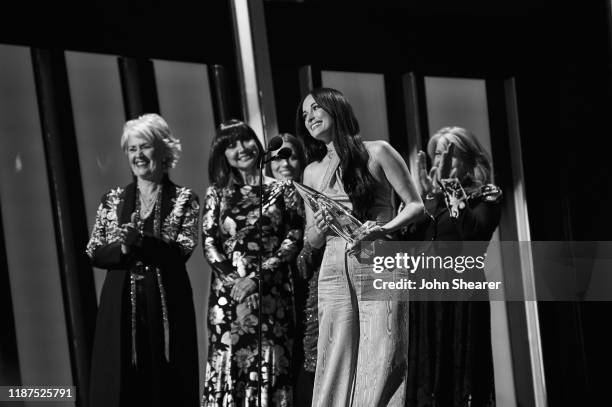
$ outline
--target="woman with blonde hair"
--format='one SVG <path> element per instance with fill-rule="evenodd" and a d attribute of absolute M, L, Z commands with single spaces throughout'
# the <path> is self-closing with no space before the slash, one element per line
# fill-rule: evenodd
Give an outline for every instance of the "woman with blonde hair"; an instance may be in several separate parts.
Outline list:
<path fill-rule="evenodd" d="M 480 297 L 460 302 L 447 301 L 443 302 L 410 302 L 409 377 L 407 390 L 407 406 L 438 405 L 452 407 L 491 407 L 495 405 L 495 399 L 490 326 L 490 311 L 488 296 L 485 292 Z M 488 242 L 499 223 L 501 212 L 501 190 L 491 183 L 491 165 L 489 156 L 475 136 L 463 127 L 445 127 L 436 132 L 429 140 L 427 149 L 432 165 L 428 171 L 425 152 L 419 151 L 417 158 L 422 196 L 426 209 L 430 216 L 416 224 L 408 238 L 419 241 L 475 241 Z M 477 272 L 469 278 L 485 281 L 484 273 Z"/>

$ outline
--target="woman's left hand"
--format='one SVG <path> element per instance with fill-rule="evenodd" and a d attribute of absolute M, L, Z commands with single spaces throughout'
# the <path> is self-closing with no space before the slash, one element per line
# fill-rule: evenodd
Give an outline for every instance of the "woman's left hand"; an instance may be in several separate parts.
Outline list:
<path fill-rule="evenodd" d="M 247 296 L 255 292 L 257 288 L 257 284 L 250 278 L 245 277 L 243 278 L 237 278 L 231 290 L 230 295 L 235 301 L 239 303 L 243 301 Z"/>
<path fill-rule="evenodd" d="M 362 227 L 360 234 L 356 238 L 353 244 L 349 248 L 349 253 L 353 253 L 357 249 L 358 249 L 360 244 L 366 242 L 372 242 L 384 238 L 386 234 L 385 230 L 374 221 L 369 220 L 365 222 Z"/>
<path fill-rule="evenodd" d="M 121 244 L 121 249 L 124 254 L 129 253 L 130 247 L 138 242 L 140 237 L 141 237 L 137 226 L 137 218 L 135 212 L 131 216 L 131 221 L 122 225 L 121 226 L 119 237 L 119 240 Z"/>
<path fill-rule="evenodd" d="M 449 143 L 446 149 L 442 153 L 439 167 L 437 170 L 437 180 L 438 182 L 443 179 L 452 178 L 456 176 L 456 169 L 453 169 L 452 164 L 452 160 L 454 153 L 454 144 Z"/>

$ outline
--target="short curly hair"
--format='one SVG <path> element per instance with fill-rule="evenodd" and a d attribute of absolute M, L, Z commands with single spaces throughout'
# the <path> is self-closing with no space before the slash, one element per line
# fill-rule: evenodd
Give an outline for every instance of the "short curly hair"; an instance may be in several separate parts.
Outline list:
<path fill-rule="evenodd" d="M 181 145 L 180 140 L 174 137 L 166 121 L 160 115 L 153 113 L 142 115 L 135 119 L 127 121 L 124 126 L 121 138 L 121 147 L 124 152 L 127 152 L 127 143 L 130 135 L 135 135 L 140 136 L 151 142 L 156 146 L 161 146 L 162 150 L 162 164 L 164 171 L 175 167 L 178 162 L 181 150 Z"/>

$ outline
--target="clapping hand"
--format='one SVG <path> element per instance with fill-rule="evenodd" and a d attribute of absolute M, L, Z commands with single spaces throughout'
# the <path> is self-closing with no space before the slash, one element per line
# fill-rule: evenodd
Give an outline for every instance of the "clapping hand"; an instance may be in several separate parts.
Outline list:
<path fill-rule="evenodd" d="M 130 250 L 130 246 L 134 245 L 139 239 L 140 235 L 137 224 L 137 220 L 138 218 L 136 213 L 132 213 L 131 217 L 131 221 L 122 225 L 119 235 L 119 240 L 121 243 L 121 249 L 124 254 L 128 254 Z"/>
<path fill-rule="evenodd" d="M 456 176 L 456 169 L 452 169 L 452 161 L 454 150 L 454 146 L 452 143 L 448 143 L 447 147 L 441 154 L 440 160 L 437 161 L 438 165 L 439 166 L 433 165 L 429 171 L 427 171 L 426 155 L 423 151 L 419 151 L 417 155 L 417 161 L 419 182 L 423 195 L 433 191 L 434 187 L 439 184 L 440 180 Z"/>
<path fill-rule="evenodd" d="M 427 194 L 433 190 L 433 179 L 437 169 L 434 165 L 429 172 L 427 170 L 426 155 L 423 151 L 419 151 L 417 155 L 417 161 L 419 182 L 423 195 Z"/>
<path fill-rule="evenodd" d="M 456 175 L 456 170 L 452 166 L 452 160 L 454 152 L 454 146 L 452 143 L 448 143 L 447 148 L 442 152 L 441 156 L 440 165 L 437 171 L 437 182 L 443 179 L 452 178 Z"/>

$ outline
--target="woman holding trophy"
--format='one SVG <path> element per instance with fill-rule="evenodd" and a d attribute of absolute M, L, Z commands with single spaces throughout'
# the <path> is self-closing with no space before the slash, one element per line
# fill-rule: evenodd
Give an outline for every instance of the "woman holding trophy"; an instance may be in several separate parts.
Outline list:
<path fill-rule="evenodd" d="M 406 165 L 399 153 L 384 141 L 363 142 L 359 135 L 359 124 L 348 101 L 341 92 L 328 88 L 319 88 L 312 91 L 299 105 L 296 119 L 297 133 L 306 146 L 309 164 L 304 171 L 304 185 L 321 193 L 339 205 L 348 208 L 363 225 L 357 236 L 348 229 L 340 230 L 332 212 L 322 209 L 315 212 L 306 205 L 306 220 L 305 241 L 313 247 L 326 247 L 319 274 L 319 332 L 317 362 L 313 399 L 313 406 L 404 406 L 407 351 L 407 336 L 408 316 L 406 303 L 387 301 L 361 301 L 357 279 L 371 271 L 371 266 L 361 263 L 349 253 L 361 243 L 383 239 L 404 226 L 421 218 L 424 208 Z M 392 205 L 394 191 L 404 203 L 403 209 L 396 215 Z"/>

